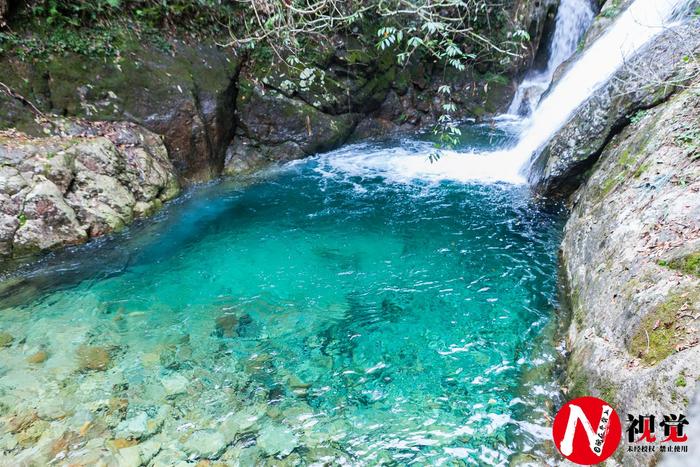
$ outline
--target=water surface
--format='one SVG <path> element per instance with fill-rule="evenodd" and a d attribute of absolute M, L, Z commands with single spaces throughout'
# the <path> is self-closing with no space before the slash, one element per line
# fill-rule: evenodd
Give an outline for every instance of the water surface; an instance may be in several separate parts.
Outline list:
<path fill-rule="evenodd" d="M 536 206 L 525 186 L 417 180 L 405 175 L 392 177 L 392 165 L 372 163 L 385 155 L 426 158 L 425 147 L 420 143 L 396 142 L 355 146 L 268 172 L 249 185 L 221 182 L 192 190 L 157 216 L 117 236 L 47 259 L 8 286 L 0 304 L 0 328 L 14 337 L 13 345 L 0 350 L 0 414 L 6 417 L 35 410 L 47 421 L 46 440 L 66 431 L 78 433 L 75 447 L 56 452 L 41 447 L 43 438 L 13 449 L 9 455 L 17 459 L 45 459 L 54 454 L 62 463 L 118 453 L 109 440 L 132 437 L 159 441 L 159 461 L 201 456 L 187 441 L 224 432 L 223 461 L 238 459 L 244 466 L 277 458 L 310 461 L 334 459 L 354 464 L 439 464 L 460 459 L 469 464 L 548 457 L 541 444 L 548 436 L 549 399 L 557 396 L 553 368 L 557 353 L 552 342 L 556 296 L 556 255 L 562 223 L 557 211 Z M 109 356 L 105 370 L 85 368 L 85 349 L 103 349 Z M 503 140 L 502 135 L 481 131 L 464 137 L 473 148 Z M 151 419 L 147 433 L 128 431 L 129 420 Z M 25 359 L 39 351 L 46 352 L 46 362 L 30 364 Z M 113 400 L 127 405 L 113 411 Z"/>

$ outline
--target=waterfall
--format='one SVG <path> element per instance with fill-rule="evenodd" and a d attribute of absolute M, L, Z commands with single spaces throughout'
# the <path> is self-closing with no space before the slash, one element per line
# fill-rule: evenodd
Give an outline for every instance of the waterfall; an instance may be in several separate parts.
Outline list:
<path fill-rule="evenodd" d="M 423 145 L 416 145 L 391 152 L 374 150 L 370 148 L 361 151 L 355 148 L 353 156 L 333 157 L 329 158 L 329 164 L 346 173 L 380 175 L 389 180 L 404 182 L 419 180 L 432 182 L 444 180 L 491 182 L 526 183 L 526 171 L 534 154 L 543 147 L 568 120 L 573 112 L 581 105 L 623 65 L 637 51 L 668 26 L 681 14 L 685 12 L 693 0 L 635 0 L 608 28 L 567 70 L 557 83 L 539 103 L 529 117 L 518 121 L 519 134 L 514 147 L 505 150 L 461 152 L 442 149 L 440 158 L 435 162 L 430 162 L 426 156 L 431 151 Z M 562 60 L 578 33 L 568 30 L 555 35 L 555 41 L 561 41 L 550 48 L 557 57 L 550 59 L 552 69 L 556 69 L 555 62 Z M 569 8 L 579 8 L 581 3 L 574 0 L 563 0 L 562 7 L 566 6 L 556 23 L 570 24 Z"/>
<path fill-rule="evenodd" d="M 524 122 L 516 145 L 510 149 L 482 154 L 461 155 L 461 169 L 472 174 L 471 180 L 492 181 L 525 182 L 525 174 L 533 155 L 544 146 L 568 120 L 573 112 L 589 98 L 595 90 L 608 81 L 617 70 L 656 35 L 671 25 L 678 16 L 686 11 L 692 0 L 635 0 L 577 60 L 542 100 L 528 119 Z"/>
<path fill-rule="evenodd" d="M 575 52 L 584 34 L 592 23 L 595 14 L 590 0 L 562 0 L 557 12 L 555 26 L 549 47 L 549 57 L 544 70 L 530 70 L 518 88 L 508 111 L 511 115 L 529 115 L 536 107 L 542 95 L 547 89 L 557 68 Z"/>
<path fill-rule="evenodd" d="M 609 80 L 616 71 L 637 51 L 672 22 L 676 15 L 687 7 L 689 0 L 635 0 L 617 19 L 609 28 L 571 67 L 536 109 L 529 123 L 521 135 L 518 145 L 506 153 L 519 169 L 530 160 L 531 156 L 552 137 L 554 133 L 564 125 L 574 111 L 590 97 L 597 88 Z"/>

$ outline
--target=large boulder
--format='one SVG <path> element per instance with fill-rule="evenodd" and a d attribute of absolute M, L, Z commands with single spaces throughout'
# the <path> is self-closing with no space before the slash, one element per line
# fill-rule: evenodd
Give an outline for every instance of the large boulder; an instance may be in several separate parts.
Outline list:
<path fill-rule="evenodd" d="M 530 180 L 538 191 L 546 195 L 567 195 L 577 188 L 611 137 L 627 124 L 638 111 L 652 107 L 662 102 L 679 89 L 683 89 L 690 77 L 697 72 L 694 61 L 688 58 L 700 53 L 700 20 L 693 20 L 664 31 L 633 57 L 604 85 L 597 90 L 573 115 L 562 129 L 558 131 L 537 157 L 532 166 Z"/>
<path fill-rule="evenodd" d="M 120 56 L 111 61 L 77 54 L 56 55 L 40 61 L 30 62 L 8 57 L 0 62 L 0 72 L 4 82 L 14 90 L 34 103 L 40 110 L 63 116 L 75 116 L 97 121 L 133 121 L 162 136 L 171 158 L 182 177 L 188 181 L 206 180 L 219 174 L 223 168 L 224 154 L 234 132 L 234 105 L 237 87 L 236 82 L 241 62 L 232 52 L 212 45 L 192 45 L 174 39 L 167 49 L 137 42 L 127 43 Z M 36 134 L 32 115 L 14 99 L 3 97 L 0 101 L 0 127 L 15 128 Z"/>
<path fill-rule="evenodd" d="M 15 131 L 0 132 L 0 257 L 19 256 L 79 243 L 121 228 L 136 218 L 151 214 L 179 192 L 177 176 L 160 137 L 143 128 L 131 123 L 77 124 L 71 123 L 59 132 L 65 136 L 32 137 Z"/>
<path fill-rule="evenodd" d="M 359 119 L 359 115 L 354 113 L 343 113 L 336 115 L 326 113 L 301 99 L 291 98 L 273 89 L 267 89 L 251 80 L 241 80 L 236 103 L 236 134 L 226 154 L 225 172 L 229 174 L 238 174 L 247 173 L 274 162 L 282 162 L 336 148 L 346 141 Z"/>
<path fill-rule="evenodd" d="M 588 180 L 571 198 L 572 214 L 565 228 L 561 252 L 563 274 L 568 290 L 572 315 L 567 347 L 570 352 L 567 371 L 569 397 L 596 395 L 611 403 L 620 414 L 652 414 L 660 421 L 661 415 L 685 413 L 700 380 L 700 333 L 696 321 L 700 313 L 700 157 L 700 80 L 696 79 L 689 88 L 673 96 L 669 101 L 651 109 L 613 137 L 605 147 Z M 618 452 L 625 465 L 654 465 L 660 454 L 623 452 Z"/>

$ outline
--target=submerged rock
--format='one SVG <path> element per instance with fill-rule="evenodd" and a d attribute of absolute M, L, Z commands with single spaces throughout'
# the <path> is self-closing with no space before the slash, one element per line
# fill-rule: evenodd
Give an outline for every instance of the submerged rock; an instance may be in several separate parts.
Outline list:
<path fill-rule="evenodd" d="M 172 396 L 180 394 L 186 393 L 189 383 L 188 379 L 183 376 L 183 375 L 176 373 L 162 379 L 161 382 L 164 387 L 167 396 Z"/>
<path fill-rule="evenodd" d="M 7 347 L 11 346 L 14 340 L 14 337 L 10 334 L 6 332 L 0 332 L 0 348 L 3 347 Z"/>
<path fill-rule="evenodd" d="M 149 431 L 149 418 L 146 412 L 140 412 L 139 414 L 120 423 L 116 428 L 116 433 L 118 437 L 128 439 L 138 439 L 144 437 Z"/>
<path fill-rule="evenodd" d="M 237 334 L 238 319 L 235 315 L 229 314 L 221 316 L 216 319 L 216 334 L 221 337 L 232 337 Z"/>
<path fill-rule="evenodd" d="M 78 363 L 78 367 L 79 371 L 105 371 L 111 364 L 111 358 L 110 351 L 103 347 L 95 346 L 81 345 L 76 352 Z"/>
<path fill-rule="evenodd" d="M 183 444 L 185 451 L 190 455 L 199 458 L 214 459 L 220 457 L 226 447 L 227 443 L 223 434 L 215 430 L 208 429 L 206 430 L 200 430 L 193 432 Z"/>
<path fill-rule="evenodd" d="M 27 358 L 27 362 L 31 364 L 39 364 L 44 363 L 47 359 L 49 354 L 45 351 L 41 350 L 31 355 Z"/>
<path fill-rule="evenodd" d="M 291 429 L 282 425 L 275 425 L 271 424 L 265 426 L 260 432 L 257 439 L 257 443 L 263 450 L 267 454 L 271 456 L 279 455 L 283 457 L 289 455 L 298 445 L 298 439 Z"/>

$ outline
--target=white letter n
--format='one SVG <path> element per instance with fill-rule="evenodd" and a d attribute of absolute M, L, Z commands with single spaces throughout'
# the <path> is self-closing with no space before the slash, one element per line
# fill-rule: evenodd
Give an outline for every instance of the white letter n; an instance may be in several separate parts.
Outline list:
<path fill-rule="evenodd" d="M 580 407 L 569 403 L 570 412 L 564 437 L 560 445 L 560 450 L 564 456 L 568 456 L 572 454 L 573 450 L 573 443 L 577 425 L 580 421 L 586 433 L 591 451 L 599 456 L 601 455 L 605 439 L 602 438 L 597 450 L 595 449 L 596 445 L 595 443 L 598 438 L 599 434 L 603 436 L 606 431 L 608 423 L 603 423 L 604 414 L 608 411 L 612 411 L 610 407 L 606 405 L 602 407 L 600 423 L 597 434 L 593 429 L 591 424 Z"/>

